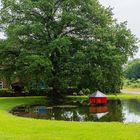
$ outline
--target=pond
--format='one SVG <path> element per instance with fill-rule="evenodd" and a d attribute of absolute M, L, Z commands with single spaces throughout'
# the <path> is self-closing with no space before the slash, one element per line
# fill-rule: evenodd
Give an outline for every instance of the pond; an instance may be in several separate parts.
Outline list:
<path fill-rule="evenodd" d="M 128 122 L 140 122 L 140 100 L 109 100 L 106 106 L 85 105 L 79 105 L 75 104 L 69 105 L 65 105 L 51 106 L 42 104 L 24 105 L 13 108 L 10 112 L 11 113 L 14 115 L 20 116 L 33 118 L 40 119 L 55 120 L 74 121 L 78 121 L 82 122 L 86 121 L 101 122 L 110 122 L 114 121 L 127 123 Z"/>

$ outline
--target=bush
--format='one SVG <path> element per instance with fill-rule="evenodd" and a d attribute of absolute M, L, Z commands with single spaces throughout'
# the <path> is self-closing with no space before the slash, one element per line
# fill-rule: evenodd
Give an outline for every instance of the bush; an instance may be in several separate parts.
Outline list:
<path fill-rule="evenodd" d="M 73 93 L 76 93 L 77 95 L 78 89 L 74 87 L 68 87 L 68 88 L 63 90 L 62 93 L 62 94 L 67 95 L 73 95 Z"/>
<path fill-rule="evenodd" d="M 134 80 L 136 79 L 130 79 L 132 80 L 125 79 L 124 82 L 124 88 L 140 88 L 140 79 Z"/>
<path fill-rule="evenodd" d="M 6 89 L 1 89 L 0 92 L 0 97 L 9 97 L 24 96 L 49 96 L 51 94 L 52 90 L 51 88 L 43 89 L 33 88 L 28 91 L 24 91 L 20 93 L 14 93 L 14 91 Z M 90 90 L 87 88 L 88 89 L 83 89 L 78 92 L 78 89 L 76 88 L 67 88 L 69 89 L 65 89 L 62 94 L 65 95 L 73 95 L 75 96 L 80 95 L 80 96 L 84 95 L 88 95 L 90 94 Z"/>
<path fill-rule="evenodd" d="M 25 96 L 46 96 L 48 94 L 49 90 L 47 89 L 41 89 L 43 90 L 39 89 L 33 89 L 27 92 L 24 92 L 24 91 L 20 93 L 14 93 L 14 91 L 6 89 L 0 89 L 0 97 L 10 97 Z"/>
<path fill-rule="evenodd" d="M 90 88 L 89 90 L 88 88 L 84 90 L 84 95 L 90 95 L 91 91 L 90 93 Z"/>
<path fill-rule="evenodd" d="M 81 96 L 84 95 L 83 91 L 81 89 L 78 94 L 79 95 Z"/>
<path fill-rule="evenodd" d="M 46 96 L 49 91 L 48 89 L 31 89 L 28 93 L 26 93 L 27 96 Z M 27 94 L 28 94 L 28 95 Z"/>
<path fill-rule="evenodd" d="M 72 94 L 75 96 L 77 96 L 77 93 L 75 92 Z"/>
<path fill-rule="evenodd" d="M 79 93 L 73 92 L 74 97 L 75 96 L 78 95 L 82 96 L 83 95 L 88 96 L 86 95 L 90 95 L 91 91 L 90 93 L 90 89 L 86 88 L 88 89 L 84 89 L 83 87 L 83 89 L 78 92 Z"/>
<path fill-rule="evenodd" d="M 0 89 L 0 97 L 11 97 L 15 95 L 12 93 L 13 92 L 7 89 Z"/>

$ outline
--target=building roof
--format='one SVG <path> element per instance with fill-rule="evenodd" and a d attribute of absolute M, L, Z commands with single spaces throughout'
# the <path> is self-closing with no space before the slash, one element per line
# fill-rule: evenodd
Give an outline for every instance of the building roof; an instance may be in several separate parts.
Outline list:
<path fill-rule="evenodd" d="M 100 119 L 109 113 L 107 112 L 103 113 L 99 113 L 93 114 L 94 117 L 98 119 Z"/>
<path fill-rule="evenodd" d="M 106 95 L 101 92 L 97 90 L 97 91 L 93 93 L 88 97 L 106 97 Z"/>

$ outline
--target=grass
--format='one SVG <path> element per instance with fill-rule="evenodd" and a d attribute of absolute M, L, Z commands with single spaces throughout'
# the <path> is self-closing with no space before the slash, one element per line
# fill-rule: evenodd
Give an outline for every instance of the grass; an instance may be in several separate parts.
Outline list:
<path fill-rule="evenodd" d="M 8 113 L 8 110 L 15 106 L 22 104 L 28 104 L 26 103 L 36 102 L 40 100 L 45 100 L 41 97 L 19 97 L 17 98 L 0 98 L 0 140 L 91 140 L 89 139 L 98 140 L 140 140 L 140 123 L 133 123 L 125 124 L 117 122 L 106 122 L 102 123 L 98 122 L 72 122 L 58 121 L 40 120 L 25 118 L 14 116 Z M 123 98 L 121 99 L 128 98 L 135 98 L 140 99 L 140 95 L 126 95 L 125 94 L 117 96 L 117 98 Z M 111 95 L 108 97 L 113 99 L 116 98 L 115 96 Z"/>
<path fill-rule="evenodd" d="M 112 95 L 108 95 L 107 98 L 110 99 L 114 100 L 117 99 L 140 99 L 140 94 L 130 94 L 124 93 L 126 94 L 120 94 Z M 88 99 L 88 96 L 70 96 L 67 98 L 75 98 L 84 99 Z"/>

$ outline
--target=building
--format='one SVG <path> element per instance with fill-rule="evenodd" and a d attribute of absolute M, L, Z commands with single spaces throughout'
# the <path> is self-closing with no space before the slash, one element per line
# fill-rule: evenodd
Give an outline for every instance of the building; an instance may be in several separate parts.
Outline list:
<path fill-rule="evenodd" d="M 3 86 L 3 81 L 0 81 L 0 89 L 3 89 L 4 85 Z"/>
<path fill-rule="evenodd" d="M 93 93 L 89 96 L 89 103 L 92 104 L 106 104 L 107 103 L 107 99 L 106 95 L 99 91 L 97 91 Z"/>

